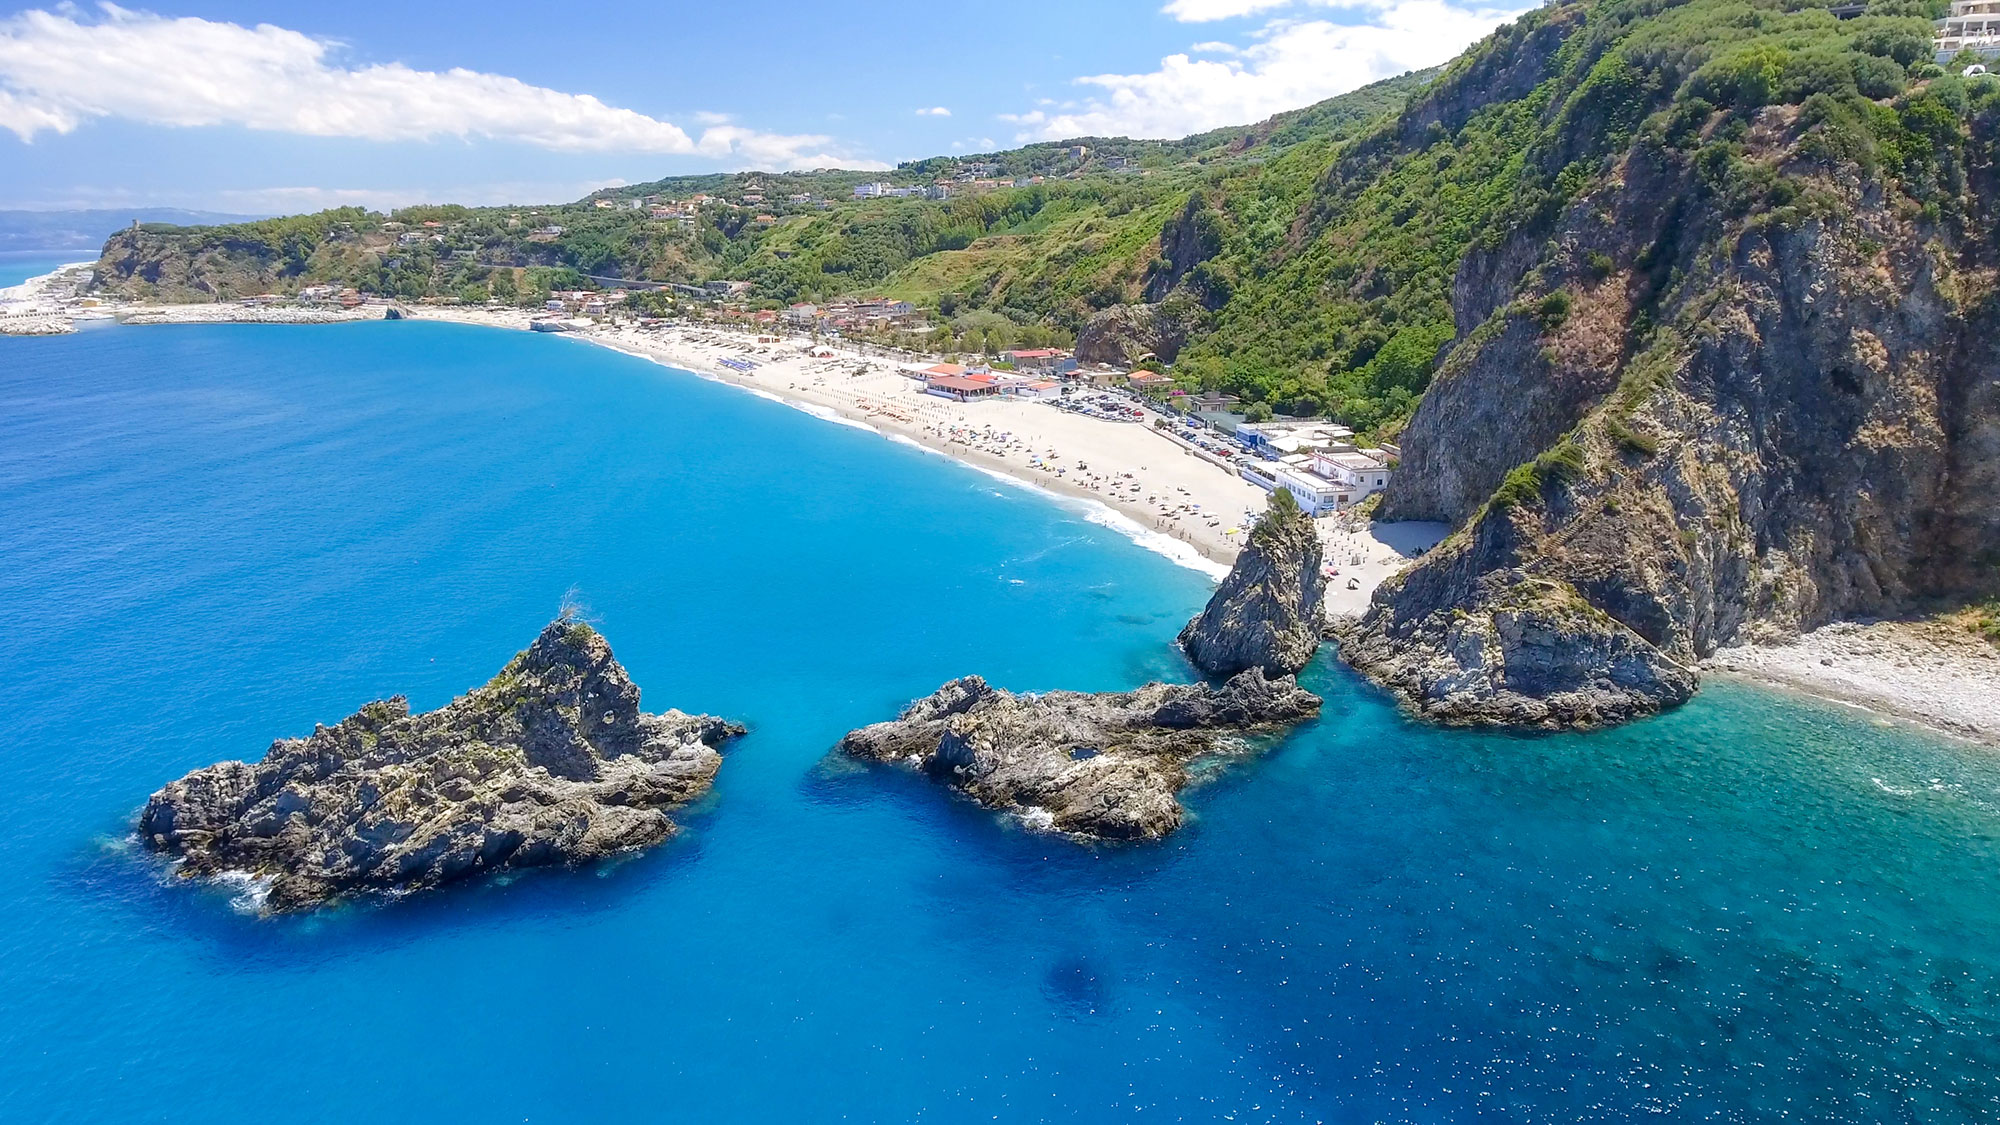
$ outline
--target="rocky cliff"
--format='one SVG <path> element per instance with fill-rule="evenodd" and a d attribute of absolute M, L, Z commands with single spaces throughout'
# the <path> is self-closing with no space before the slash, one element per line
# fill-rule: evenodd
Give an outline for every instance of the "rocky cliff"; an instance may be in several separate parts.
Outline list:
<path fill-rule="evenodd" d="M 1200 192 L 1191 193 L 1182 208 L 1161 227 L 1157 256 L 1147 269 L 1142 285 L 1143 303 L 1113 305 L 1093 315 L 1078 332 L 1075 353 L 1080 362 L 1124 365 L 1152 359 L 1171 364 L 1189 340 L 1207 326 L 1208 314 L 1226 302 L 1231 294 L 1228 282 L 1208 269 L 1208 264 L 1222 250 L 1224 242 L 1217 218 Z"/>
<path fill-rule="evenodd" d="M 1321 608 L 1325 591 L 1321 542 L 1311 518 L 1304 514 L 1287 490 L 1273 491 L 1270 506 L 1254 526 L 1233 567 L 1204 609 L 1179 635 L 1179 643 L 1194 665 L 1210 675 L 1229 676 L 1254 667 L 1268 676 L 1292 675 L 1304 667 L 1318 649 L 1324 625 Z"/>
<path fill-rule="evenodd" d="M 911 766 L 969 796 L 983 806 L 1015 813 L 1030 825 L 1080 837 L 1126 840 L 1159 838 L 1179 828 L 1185 815 L 1176 795 L 1189 781 L 1188 765 L 1199 758 L 1249 746 L 1244 737 L 1272 731 L 1317 714 L 1321 701 L 1286 677 L 1270 681 L 1253 668 L 1221 686 L 1153 683 L 1129 692 L 1095 694 L 1063 691 L 1031 696 L 994 689 L 976 675 L 954 681 L 907 708 L 898 719 L 853 731 L 840 741 L 839 751 L 865 761 Z"/>
<path fill-rule="evenodd" d="M 401 893 L 502 870 L 577 863 L 660 843 L 678 831 L 668 812 L 708 791 L 721 762 L 717 748 L 744 728 L 713 717 L 640 712 L 640 693 L 598 632 L 579 622 L 558 619 L 488 683 L 436 711 L 412 716 L 403 697 L 370 704 L 333 727 L 319 726 L 310 737 L 278 740 L 259 763 L 227 762 L 196 771 L 154 793 L 140 817 L 139 833 L 146 846 L 179 858 L 185 877 L 239 872 L 267 882 L 266 910 L 290 912 L 368 891 Z"/>
<path fill-rule="evenodd" d="M 1838 619 L 1895 616 L 1987 597 L 2000 590 L 2000 358 L 1995 151 L 2000 85 L 1934 78 L 1895 99 L 1816 97 L 1726 112 L 1700 99 L 1681 102 L 1564 204 L 1524 218 L 1465 257 L 1453 290 L 1461 336 L 1402 437 L 1403 461 L 1383 509 L 1394 516 L 1465 521 L 1465 529 L 1378 593 L 1365 617 L 1338 626 L 1344 656 L 1423 713 L 1447 721 L 1586 726 L 1657 711 L 1692 695 L 1700 661 L 1728 642 L 1785 637 Z"/>

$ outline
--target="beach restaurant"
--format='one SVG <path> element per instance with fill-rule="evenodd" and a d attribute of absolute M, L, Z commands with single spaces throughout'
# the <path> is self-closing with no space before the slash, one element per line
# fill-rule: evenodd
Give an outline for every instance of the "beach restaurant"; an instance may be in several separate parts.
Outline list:
<path fill-rule="evenodd" d="M 969 402 L 975 398 L 989 398 L 1000 393 L 1000 384 L 989 374 L 939 374 L 935 372 L 924 372 L 924 394 L 935 394 L 941 398 L 953 398 L 959 402 Z"/>

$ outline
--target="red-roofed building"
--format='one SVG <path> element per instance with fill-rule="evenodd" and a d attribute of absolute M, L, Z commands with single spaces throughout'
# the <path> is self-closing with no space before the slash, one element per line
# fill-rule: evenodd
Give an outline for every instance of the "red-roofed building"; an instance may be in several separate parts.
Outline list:
<path fill-rule="evenodd" d="M 963 402 L 992 396 L 998 393 L 998 387 L 989 379 L 985 380 L 958 375 L 930 375 L 926 380 L 926 393 Z"/>
<path fill-rule="evenodd" d="M 1002 358 L 1014 364 L 1016 368 L 1054 374 L 1061 374 L 1076 370 L 1077 364 L 1070 354 L 1057 349 L 1042 348 L 1038 349 L 1016 349 L 1002 353 Z"/>

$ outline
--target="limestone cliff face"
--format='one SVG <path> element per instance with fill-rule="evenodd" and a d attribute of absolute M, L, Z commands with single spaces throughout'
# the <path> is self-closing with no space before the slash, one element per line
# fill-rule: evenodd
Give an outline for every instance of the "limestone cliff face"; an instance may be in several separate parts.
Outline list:
<path fill-rule="evenodd" d="M 140 817 L 139 834 L 148 847 L 178 857 L 182 875 L 207 877 L 233 871 L 269 881 L 267 910 L 299 910 L 365 891 L 406 892 L 500 870 L 577 863 L 659 843 L 678 831 L 668 812 L 707 791 L 721 763 L 716 748 L 744 729 L 713 717 L 639 711 L 640 694 L 601 636 L 580 622 L 556 621 L 488 683 L 435 712 L 412 716 L 402 697 L 370 704 L 333 727 L 319 727 L 309 738 L 277 740 L 259 763 L 227 762 L 196 771 L 154 793 Z"/>
<path fill-rule="evenodd" d="M 1230 676 L 1254 667 L 1270 677 L 1296 673 L 1309 662 L 1320 644 L 1323 627 L 1321 610 L 1325 589 L 1321 544 L 1313 523 L 1282 490 L 1274 493 L 1271 506 L 1254 527 L 1233 568 L 1204 609 L 1182 631 L 1178 640 L 1192 662 L 1209 675 Z"/>
<path fill-rule="evenodd" d="M 1377 595 L 1367 615 L 1340 627 L 1344 655 L 1423 712 L 1442 718 L 1558 726 L 1606 722 L 1675 705 L 1693 691 L 1695 663 L 1728 642 L 1789 634 L 1843 618 L 1896 614 L 2000 592 L 2000 302 L 1995 296 L 1993 140 L 1976 121 L 1959 166 L 1946 165 L 1935 194 L 1951 206 L 1927 210 L 1852 163 L 1828 157 L 1796 110 L 1769 108 L 1744 141 L 1746 176 L 1734 189 L 1663 145 L 1638 145 L 1607 182 L 1565 211 L 1554 230 L 1518 232 L 1537 252 L 1506 246 L 1462 268 L 1461 313 L 1493 312 L 1464 336 L 1403 437 L 1404 460 L 1384 509 L 1395 515 L 1470 520 L 1467 528 Z M 1747 202 L 1741 184 L 1761 175 L 1780 187 Z"/>

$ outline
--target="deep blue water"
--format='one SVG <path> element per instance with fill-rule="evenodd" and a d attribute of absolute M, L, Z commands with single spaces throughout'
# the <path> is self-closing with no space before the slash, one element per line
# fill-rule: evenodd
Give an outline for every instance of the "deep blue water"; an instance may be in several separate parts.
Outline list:
<path fill-rule="evenodd" d="M 1012 688 L 1109 688 L 1188 673 L 1168 645 L 1207 583 L 1051 502 L 874 436 L 574 341 L 420 323 L 330 327 L 99 328 L 65 338 L 0 341 L 0 824 L 0 1116 L 9 1121 L 1162 1120 L 1993 1120 L 2000 1112 L 2000 764 L 1993 755 L 1812 703 L 1717 684 L 1675 715 L 1592 736 L 1518 737 L 1419 728 L 1333 664 L 1310 670 L 1327 713 L 1267 756 L 1190 793 L 1192 827 L 1160 846 L 1089 849 L 1023 832 L 902 773 L 826 767 L 836 737 L 969 670 Z M 429 708 L 492 674 L 575 590 L 656 708 L 708 709 L 752 723 L 684 837 L 607 870 L 547 873 L 303 919 L 247 918 L 221 892 L 168 884 L 124 842 L 134 811 L 159 783 L 402 690 Z"/>
<path fill-rule="evenodd" d="M 54 252 L 28 251 L 0 252 L 0 288 L 6 288 L 19 284 L 27 279 L 45 274 L 70 263 L 89 259 L 92 255 L 86 251 Z"/>

